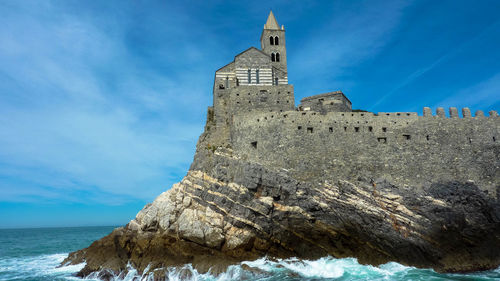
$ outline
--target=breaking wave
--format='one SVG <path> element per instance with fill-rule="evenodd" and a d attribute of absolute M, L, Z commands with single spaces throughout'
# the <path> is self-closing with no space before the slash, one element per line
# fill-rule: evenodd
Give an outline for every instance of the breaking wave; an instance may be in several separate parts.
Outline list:
<path fill-rule="evenodd" d="M 439 274 L 430 269 L 420 269 L 409 267 L 393 262 L 378 266 L 360 265 L 355 258 L 336 259 L 328 257 L 315 260 L 301 260 L 296 258 L 284 259 L 275 259 L 263 258 L 253 261 L 247 261 L 237 265 L 230 266 L 227 271 L 218 275 L 210 273 L 200 274 L 190 265 L 152 270 L 147 269 L 144 274 L 139 274 L 133 267 L 129 266 L 127 271 L 117 276 L 108 272 L 107 276 L 114 281 L 152 281 L 159 277 L 163 277 L 167 280 L 225 281 L 234 280 L 260 280 L 264 281 L 283 280 L 472 280 L 500 280 L 500 268 L 491 271 L 466 274 Z M 84 264 L 67 266 L 56 268 L 68 254 L 54 254 L 32 257 L 0 259 L 0 281 L 23 280 L 81 280 L 73 275 L 83 268 Z M 100 280 L 98 272 L 87 277 L 86 280 Z"/>

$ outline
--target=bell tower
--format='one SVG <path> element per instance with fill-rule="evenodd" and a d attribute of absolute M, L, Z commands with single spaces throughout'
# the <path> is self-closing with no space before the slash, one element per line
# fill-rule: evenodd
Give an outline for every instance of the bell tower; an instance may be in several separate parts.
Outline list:
<path fill-rule="evenodd" d="M 283 24 L 280 28 L 276 19 L 272 11 L 270 13 L 264 26 L 261 37 L 261 47 L 262 51 L 271 56 L 272 65 L 287 74 L 287 60 L 286 51 L 285 30 Z"/>

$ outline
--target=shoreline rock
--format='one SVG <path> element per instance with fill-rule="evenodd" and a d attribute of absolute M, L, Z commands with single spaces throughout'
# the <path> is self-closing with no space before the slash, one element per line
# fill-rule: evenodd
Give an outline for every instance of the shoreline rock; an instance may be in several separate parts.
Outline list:
<path fill-rule="evenodd" d="M 250 180 L 248 186 L 233 182 L 224 182 L 201 171 L 190 171 L 183 180 L 156 198 L 153 203 L 146 205 L 127 226 L 115 229 L 111 234 L 93 243 L 90 247 L 71 253 L 63 263 L 75 264 L 85 261 L 87 265 L 77 274 L 82 277 L 104 269 L 117 273 L 124 271 L 129 263 L 140 272 L 191 263 L 201 274 L 210 270 L 215 273 L 222 272 L 230 265 L 246 260 L 253 260 L 263 257 L 315 259 L 329 255 L 336 258 L 356 257 L 361 264 L 377 265 L 393 261 L 406 265 L 434 269 L 439 272 L 466 272 L 492 269 L 500 266 L 500 208 L 497 201 L 489 197 L 471 182 L 463 183 L 453 182 L 432 184 L 417 191 L 410 187 L 399 187 L 386 181 L 374 182 L 359 181 L 355 183 L 341 180 L 334 184 L 326 182 L 319 186 L 291 178 L 284 171 L 272 171 L 260 166 L 261 174 Z M 260 176 L 266 174 L 268 184 L 263 185 Z"/>

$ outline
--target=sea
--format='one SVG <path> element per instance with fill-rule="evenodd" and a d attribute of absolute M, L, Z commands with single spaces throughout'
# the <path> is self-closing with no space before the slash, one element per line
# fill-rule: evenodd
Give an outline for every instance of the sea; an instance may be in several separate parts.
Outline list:
<path fill-rule="evenodd" d="M 330 256 L 316 260 L 302 260 L 294 258 L 279 260 L 264 258 L 229 267 L 227 271 L 217 276 L 208 273 L 200 274 L 189 265 L 173 268 L 167 268 L 162 271 L 169 280 L 263 280 L 269 281 L 280 280 L 472 280 L 500 280 L 500 268 L 488 271 L 465 274 L 439 274 L 430 269 L 419 269 L 392 262 L 378 266 L 360 265 L 355 258 L 336 259 Z M 85 264 L 57 267 L 70 252 L 89 246 L 93 241 L 102 237 L 111 232 L 114 226 L 102 227 L 45 228 L 27 229 L 0 229 L 0 280 L 27 280 L 34 281 L 57 280 L 83 280 L 74 276 Z M 139 275 L 131 266 L 127 275 L 117 276 L 113 280 L 142 281 L 153 280 L 152 274 Z M 85 280 L 100 280 L 94 276 L 91 276 Z"/>

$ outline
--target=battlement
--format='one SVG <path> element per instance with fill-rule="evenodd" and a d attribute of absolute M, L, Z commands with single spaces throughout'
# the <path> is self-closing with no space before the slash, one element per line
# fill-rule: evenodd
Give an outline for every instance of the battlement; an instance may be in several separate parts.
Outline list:
<path fill-rule="evenodd" d="M 457 107 L 450 107 L 449 110 L 449 117 L 452 118 L 460 118 Z M 447 117 L 445 113 L 445 109 L 443 107 L 439 107 L 436 109 L 436 113 L 435 117 L 439 117 L 443 118 Z M 468 107 L 464 107 L 463 109 L 462 107 L 462 118 L 472 118 L 471 112 L 469 108 Z M 426 117 L 433 117 L 432 112 L 430 108 L 428 107 L 424 107 L 423 110 L 423 116 Z M 477 110 L 475 114 L 475 117 L 485 117 L 485 113 L 481 110 Z M 498 115 L 497 111 L 492 110 L 490 111 L 489 112 L 489 116 L 492 117 L 497 117 Z"/>
<path fill-rule="evenodd" d="M 416 187 L 439 181 L 473 181 L 487 191 L 495 192 L 500 183 L 498 175 L 500 146 L 500 118 L 496 111 L 490 111 L 487 116 L 480 110 L 472 114 L 469 108 L 437 108 L 434 114 L 429 107 L 424 107 L 421 115 L 416 112 L 377 112 L 352 111 L 352 103 L 341 90 L 303 98 L 296 108 L 293 85 L 288 84 L 285 56 L 284 30 L 266 29 L 261 37 L 262 50 L 251 48 L 236 56 L 234 61 L 216 71 L 214 86 L 214 105 L 208 110 L 207 131 L 212 132 L 209 144 L 232 148 L 232 156 L 268 166 L 285 169 L 298 180 L 313 181 L 317 179 L 327 180 L 350 179 L 355 180 L 361 175 L 374 179 L 383 177 L 394 183 Z"/>
<path fill-rule="evenodd" d="M 398 179 L 391 179 L 402 184 L 423 184 L 434 179 L 447 180 L 471 180 L 482 183 L 493 190 L 500 180 L 495 174 L 500 164 L 496 154 L 500 148 L 500 117 L 493 111 L 488 117 L 480 116 L 463 118 L 432 116 L 420 116 L 414 112 L 377 113 L 365 112 L 330 112 L 323 114 L 313 111 L 286 111 L 282 112 L 256 112 L 234 116 L 230 134 L 232 146 L 238 157 L 277 167 L 284 167 L 305 179 L 322 178 L 354 178 L 361 173 L 377 178 L 379 173 L 386 175 L 397 175 Z M 471 170 L 471 166 L 487 173 L 479 174 Z"/>

